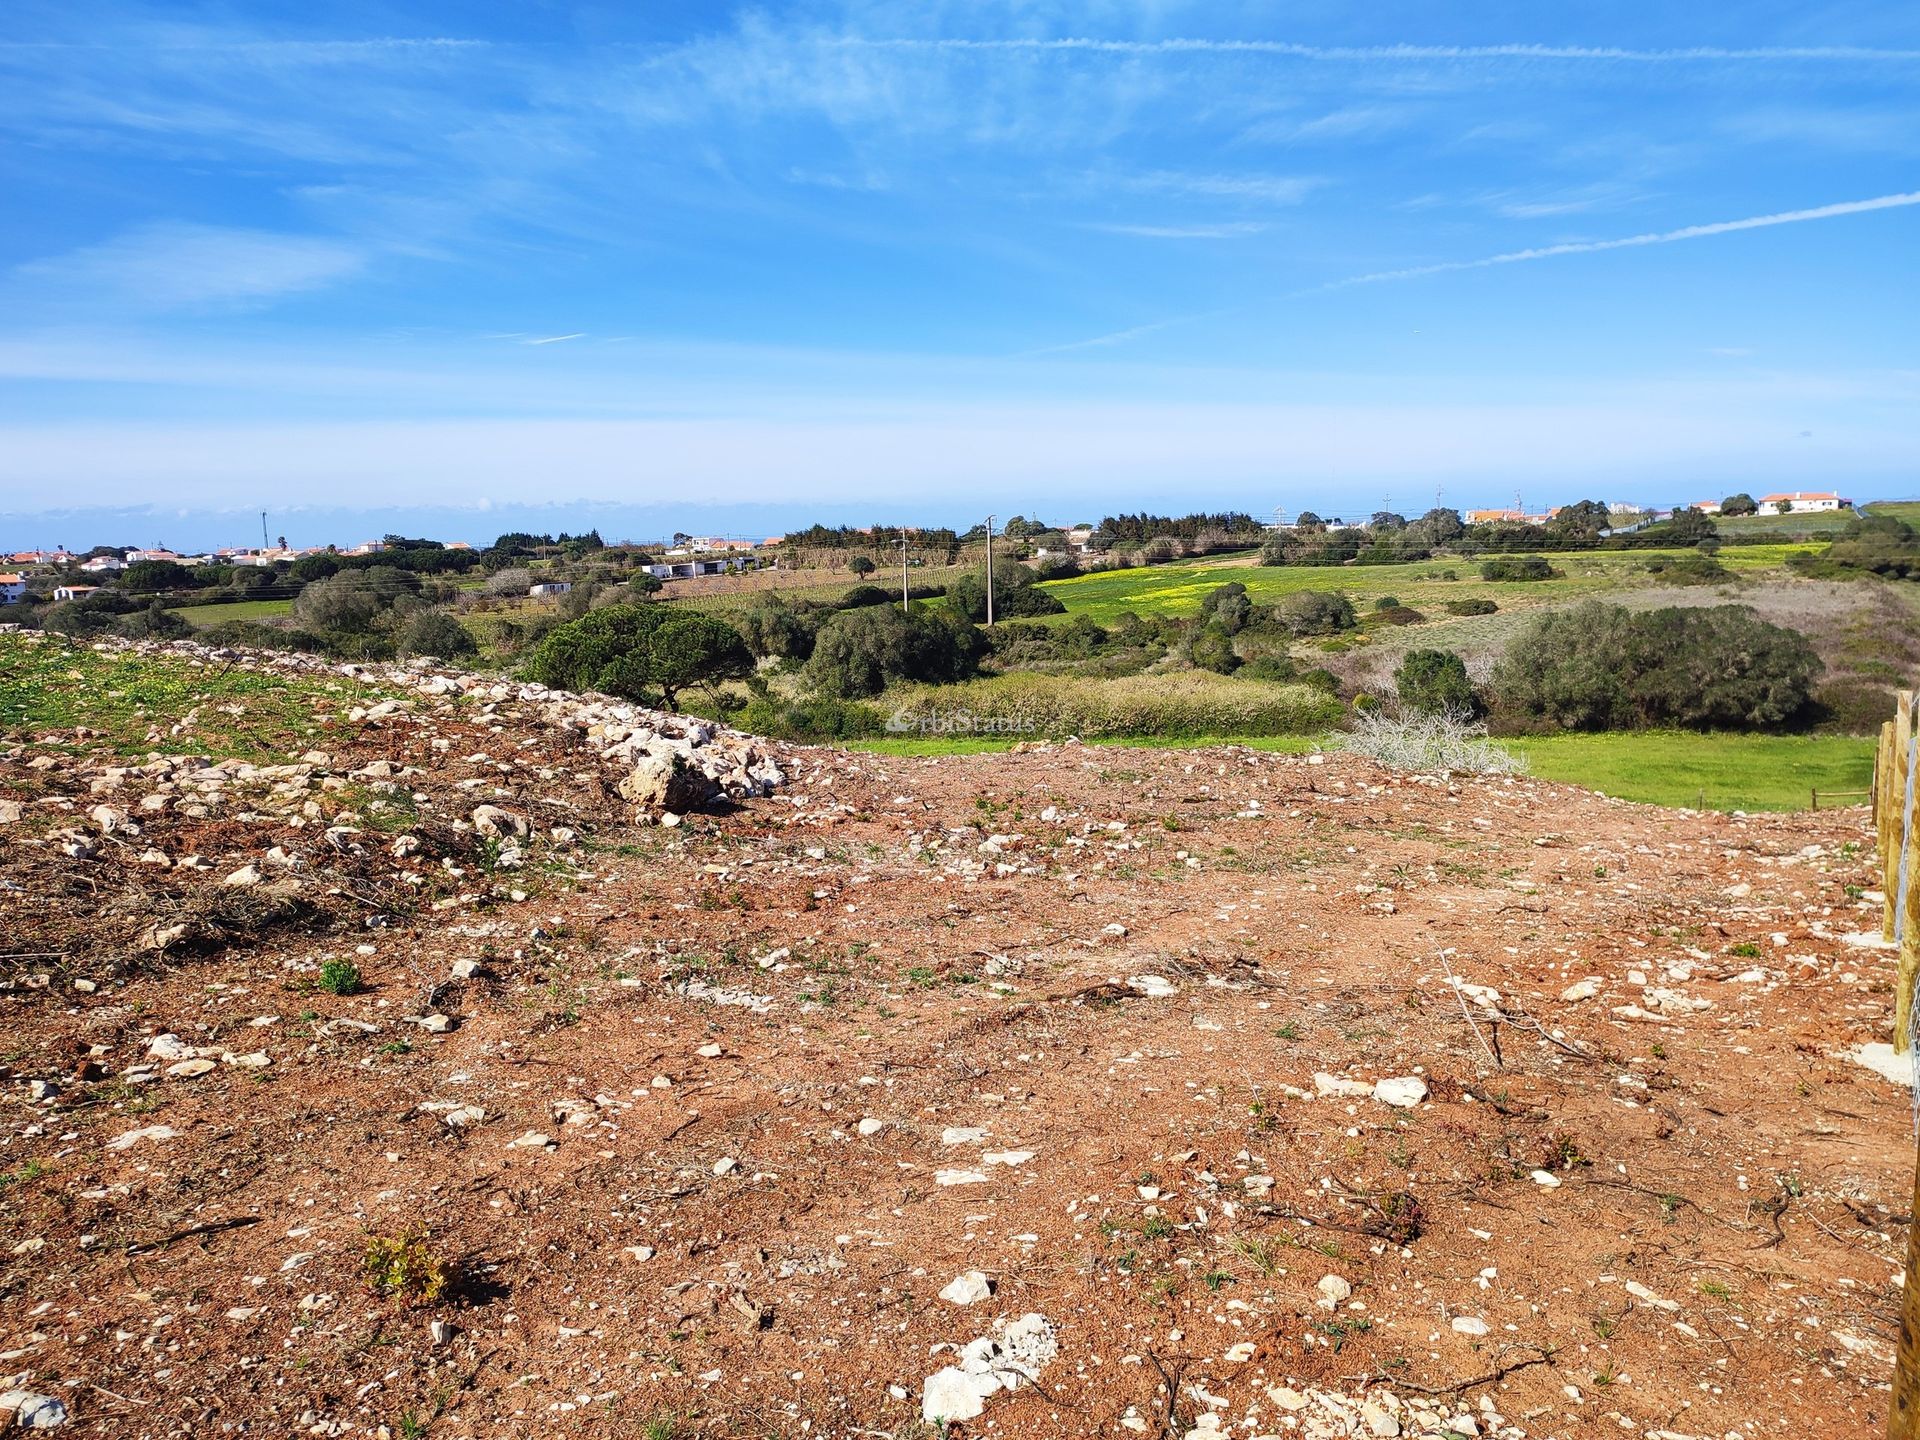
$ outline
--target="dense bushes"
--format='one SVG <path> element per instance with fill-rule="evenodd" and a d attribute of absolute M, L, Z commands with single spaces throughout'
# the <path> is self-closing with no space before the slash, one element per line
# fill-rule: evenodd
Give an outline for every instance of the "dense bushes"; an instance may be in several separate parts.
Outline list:
<path fill-rule="evenodd" d="M 1421 713 L 1471 717 L 1479 713 L 1480 703 L 1460 656 L 1450 651 L 1423 649 L 1409 652 L 1395 673 L 1394 682 L 1402 706 Z"/>
<path fill-rule="evenodd" d="M 364 635 L 396 607 L 404 613 L 418 606 L 421 582 L 413 573 L 386 566 L 344 571 L 306 584 L 294 602 L 293 613 L 301 625 L 320 633 L 344 636 Z"/>
<path fill-rule="evenodd" d="M 404 656 L 431 656 L 443 659 L 452 659 L 475 654 L 477 646 L 472 634 L 450 614 L 441 610 L 425 610 L 412 615 L 400 629 L 397 641 L 397 652 Z"/>
<path fill-rule="evenodd" d="M 1646 561 L 1647 572 L 1665 583 L 1679 585 L 1711 584 L 1733 580 L 1734 573 L 1710 554 L 1699 551 L 1690 551 L 1675 555 L 1655 555 Z"/>
<path fill-rule="evenodd" d="M 732 619 L 752 653 L 759 657 L 803 661 L 811 656 L 818 631 L 834 612 L 828 607 L 806 603 L 788 604 L 772 598 L 767 598 L 736 613 Z"/>
<path fill-rule="evenodd" d="M 868 607 L 839 612 L 819 630 L 804 674 L 815 693 L 836 698 L 858 698 L 876 695 L 894 681 L 946 683 L 974 674 L 986 644 L 974 627 L 946 612 L 905 614 L 890 607 Z"/>
<path fill-rule="evenodd" d="M 1601 730 L 1673 726 L 1704 729 L 1777 727 L 1805 717 L 1822 664 L 1805 637 L 1762 621 L 1752 610 L 1739 606 L 1635 612 L 1599 602 L 1539 615 L 1517 634 L 1493 674 L 1492 695 L 1499 715 L 1520 725 L 1569 730 Z"/>
<path fill-rule="evenodd" d="M 1066 607 L 1049 592 L 1038 587 L 1034 573 L 1015 561 L 995 565 L 993 572 L 993 602 L 995 620 L 1063 613 Z M 985 569 L 962 575 L 948 587 L 947 605 L 968 621 L 981 624 L 987 618 Z"/>
<path fill-rule="evenodd" d="M 1351 602 L 1344 596 L 1333 592 L 1306 591 L 1287 596 L 1273 606 L 1270 612 L 1275 620 L 1296 635 L 1327 635 L 1356 628 L 1357 618 Z"/>
<path fill-rule="evenodd" d="M 656 698 L 672 709 L 681 690 L 691 685 L 743 677 L 753 671 L 753 659 L 737 631 L 723 622 L 695 611 L 651 605 L 614 605 L 557 628 L 542 641 L 526 667 L 529 678 L 561 689 L 596 691 L 650 703 Z"/>
<path fill-rule="evenodd" d="M 1542 554 L 1525 554 L 1495 556 L 1482 563 L 1481 570 L 1482 578 L 1488 581 L 1540 581 L 1552 578 L 1552 567 Z"/>
<path fill-rule="evenodd" d="M 1456 616 L 1478 616 L 1496 613 L 1499 607 L 1493 600 L 1484 598 L 1445 601 L 1444 608 L 1450 614 Z"/>
<path fill-rule="evenodd" d="M 1856 517 L 1838 539 L 1817 556 L 1795 555 L 1788 563 L 1803 574 L 1840 578 L 1871 574 L 1890 579 L 1920 580 L 1920 536 L 1911 525 L 1894 517 Z"/>
<path fill-rule="evenodd" d="M 752 698 L 744 707 L 719 715 L 730 726 L 756 734 L 803 742 L 814 742 L 868 737 L 885 733 L 885 715 L 874 705 L 825 697 L 784 700 L 767 694 Z"/>

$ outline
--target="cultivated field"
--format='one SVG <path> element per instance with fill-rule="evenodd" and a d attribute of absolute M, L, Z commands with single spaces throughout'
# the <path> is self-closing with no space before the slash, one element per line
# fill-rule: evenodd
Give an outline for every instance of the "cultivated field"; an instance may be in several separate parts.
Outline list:
<path fill-rule="evenodd" d="M 1549 555 L 1549 561 L 1565 576 L 1545 582 L 1482 581 L 1476 560 L 1424 561 L 1398 565 L 1321 567 L 1268 567 L 1235 558 L 1102 572 L 1046 583 L 1045 588 L 1074 612 L 1108 624 L 1124 613 L 1186 615 L 1194 613 L 1207 592 L 1230 581 L 1243 583 L 1255 604 L 1270 604 L 1290 594 L 1336 589 L 1361 606 L 1388 595 L 1413 608 L 1442 615 L 1445 601 L 1490 598 L 1504 609 L 1559 603 L 1572 599 L 1614 595 L 1650 584 L 1645 562 L 1657 555 L 1671 560 L 1685 551 L 1615 551 Z M 1818 547 L 1785 544 L 1732 547 L 1720 553 L 1720 561 L 1742 578 L 1779 576 L 1789 555 Z"/>
<path fill-rule="evenodd" d="M 283 619 L 291 615 L 293 603 L 292 599 L 279 599 L 207 604 L 177 607 L 175 612 L 198 629 L 231 621 L 261 621 Z"/>

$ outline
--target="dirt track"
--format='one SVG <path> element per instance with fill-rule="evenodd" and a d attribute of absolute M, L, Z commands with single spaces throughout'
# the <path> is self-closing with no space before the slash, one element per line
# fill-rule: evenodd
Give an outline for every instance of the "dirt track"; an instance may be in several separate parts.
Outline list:
<path fill-rule="evenodd" d="M 1861 1437 L 1883 1423 L 1912 1151 L 1905 1095 L 1838 1053 L 1887 1036 L 1889 957 L 1842 938 L 1877 924 L 1859 811 L 1745 819 L 1654 811 L 1536 782 L 1393 777 L 1351 758 L 1077 748 L 921 762 L 795 749 L 780 794 L 672 828 L 635 826 L 560 737 L 499 731 L 449 710 L 335 727 L 288 805 L 235 801 L 210 818 L 139 809 L 140 780 L 96 793 L 98 758 L 27 745 L 0 760 L 0 787 L 26 814 L 0 831 L 0 920 L 17 978 L 5 991 L 0 1370 L 65 1404 L 78 1434 L 883 1435 L 921 1434 L 922 1383 L 1001 1317 L 1046 1316 L 1058 1355 L 948 1433 L 1028 1436 L 1403 1433 Z M 376 760 L 419 798 L 346 855 L 321 826 L 363 790 L 324 787 Z M 252 861 L 292 902 L 141 948 L 155 921 L 204 914 L 226 875 Z M 376 1294 L 362 1274 L 371 1241 L 412 1235 L 451 1280 L 439 1298 Z M 460 854 L 465 816 L 483 800 L 536 820 L 519 869 Z M 74 860 L 52 835 L 107 800 L 139 827 Z M 337 997 L 313 985 L 325 958 L 355 959 L 367 988 Z M 1430 1093 L 1406 1109 L 1358 1090 L 1413 1077 Z M 993 1293 L 964 1307 L 937 1292 L 974 1269 Z M 139 863 L 142 848 L 212 861 L 199 875 Z M 578 838 L 544 838 L 563 804 Z M 141 886 L 170 897 L 142 916 Z"/>

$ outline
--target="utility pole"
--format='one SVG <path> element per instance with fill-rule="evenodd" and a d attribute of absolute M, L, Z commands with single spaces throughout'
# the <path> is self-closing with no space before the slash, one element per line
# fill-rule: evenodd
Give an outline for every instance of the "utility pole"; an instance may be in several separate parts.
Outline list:
<path fill-rule="evenodd" d="M 904 531 L 897 541 L 900 548 L 902 576 L 902 600 L 903 614 L 908 613 L 910 602 L 908 580 L 908 542 Z"/>
<path fill-rule="evenodd" d="M 264 551 L 270 548 L 268 536 L 267 513 L 262 511 L 261 515 L 262 527 L 262 537 L 263 541 L 262 550 Z"/>
<path fill-rule="evenodd" d="M 993 568 L 993 554 L 992 545 L 994 516 L 990 513 L 986 518 L 986 624 L 990 629 L 994 623 Z"/>

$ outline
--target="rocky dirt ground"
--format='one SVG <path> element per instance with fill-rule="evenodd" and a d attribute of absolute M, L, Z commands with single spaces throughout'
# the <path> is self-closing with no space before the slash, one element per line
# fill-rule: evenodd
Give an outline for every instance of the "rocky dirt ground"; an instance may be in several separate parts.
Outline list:
<path fill-rule="evenodd" d="M 1883 1424 L 1914 1154 L 1906 1094 L 1845 1055 L 1889 1030 L 1891 958 L 1858 933 L 1878 926 L 1862 811 L 1735 818 L 1648 809 L 1541 782 L 1392 775 L 1354 757 L 1042 746 L 1006 755 L 912 761 L 736 741 L 634 714 L 425 672 L 332 670 L 155 646 L 142 662 L 179 670 L 187 708 L 131 736 L 25 726 L 0 751 L 0 1385 L 19 1420 L 100 1436 L 1322 1436 L 1865 1436 Z M 278 753 L 206 762 L 240 720 L 192 697 L 234 667 L 309 687 Z M 659 810 L 663 779 L 698 769 L 739 798 L 720 814 Z"/>

